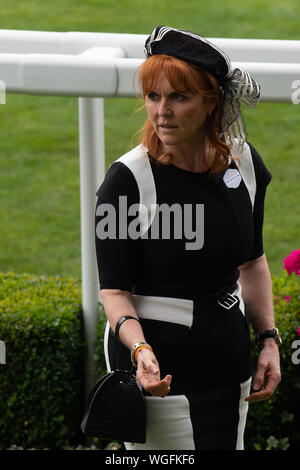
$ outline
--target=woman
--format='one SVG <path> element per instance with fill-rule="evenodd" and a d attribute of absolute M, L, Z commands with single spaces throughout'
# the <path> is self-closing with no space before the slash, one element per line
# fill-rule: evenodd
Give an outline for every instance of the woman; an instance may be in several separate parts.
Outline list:
<path fill-rule="evenodd" d="M 141 144 L 112 164 L 99 190 L 96 212 L 96 245 L 101 293 L 108 322 L 105 338 L 108 369 L 137 367 L 137 380 L 144 390 L 147 404 L 147 444 L 125 444 L 127 449 L 243 449 L 243 439 L 248 403 L 263 400 L 271 396 L 280 380 L 278 345 L 280 338 L 274 324 L 270 275 L 262 244 L 263 207 L 266 187 L 272 178 L 258 153 L 245 139 L 240 112 L 240 101 L 255 107 L 259 98 L 259 86 L 245 71 L 233 69 L 227 56 L 203 38 L 190 32 L 157 26 L 144 44 L 147 58 L 139 70 L 142 92 L 148 117 L 141 135 Z M 249 318 L 262 346 L 251 394 Z"/>

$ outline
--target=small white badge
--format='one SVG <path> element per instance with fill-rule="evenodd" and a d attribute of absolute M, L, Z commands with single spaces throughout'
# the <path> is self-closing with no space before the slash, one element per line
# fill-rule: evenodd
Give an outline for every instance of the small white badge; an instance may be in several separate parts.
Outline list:
<path fill-rule="evenodd" d="M 228 169 L 225 173 L 223 177 L 224 182 L 228 188 L 237 188 L 240 184 L 242 179 L 240 174 L 238 170 L 234 169 Z"/>

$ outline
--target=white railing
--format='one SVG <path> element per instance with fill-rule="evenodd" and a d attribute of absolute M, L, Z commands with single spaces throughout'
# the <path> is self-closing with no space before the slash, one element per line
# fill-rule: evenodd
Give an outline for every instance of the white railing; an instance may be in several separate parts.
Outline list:
<path fill-rule="evenodd" d="M 74 96 L 96 96 L 107 97 L 118 96 L 129 97 L 134 96 L 132 81 L 133 73 L 144 59 L 143 46 L 146 35 L 113 34 L 109 33 L 91 33 L 69 32 L 65 33 L 30 31 L 0 30 L 0 54 L 1 78 L 6 84 L 8 92 L 35 94 Z M 262 92 L 262 101 L 291 101 L 292 85 L 300 76 L 300 41 L 244 39 L 231 39 L 209 38 L 230 55 L 234 67 L 238 65 L 244 68 L 260 83 Z"/>
<path fill-rule="evenodd" d="M 94 242 L 94 221 L 95 193 L 104 177 L 105 169 L 104 123 L 103 97 L 133 97 L 133 73 L 144 59 L 143 47 L 147 35 L 100 33 L 25 31 L 15 30 L 0 30 L 0 82 L 8 93 L 22 93 L 34 95 L 78 96 L 79 100 L 80 195 L 81 199 L 82 294 L 82 305 L 84 318 L 85 332 L 88 339 L 87 372 L 86 382 L 87 392 L 94 382 L 93 358 L 98 310 L 97 305 L 100 299 Z M 292 98 L 300 87 L 300 41 L 243 39 L 209 38 L 229 55 L 234 65 L 243 67 L 260 83 L 262 92 L 262 101 L 285 102 L 292 102 Z"/>

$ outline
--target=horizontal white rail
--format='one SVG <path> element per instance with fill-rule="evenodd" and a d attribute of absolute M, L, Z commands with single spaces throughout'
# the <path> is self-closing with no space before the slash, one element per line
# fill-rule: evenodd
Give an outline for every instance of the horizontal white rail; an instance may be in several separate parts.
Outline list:
<path fill-rule="evenodd" d="M 144 58 L 144 44 L 147 34 L 94 33 L 84 32 L 58 32 L 15 30 L 0 29 L 0 52 L 5 53 L 38 53 L 61 54 L 78 54 L 89 48 L 97 46 L 102 47 L 119 47 L 123 49 L 127 58 Z M 225 51 L 230 57 L 232 61 L 253 62 L 300 63 L 300 40 L 294 40 L 246 39 L 236 38 L 207 38 Z"/>
<path fill-rule="evenodd" d="M 101 97 L 132 97 L 139 92 L 138 86 L 134 87 L 134 73 L 144 59 L 124 58 L 125 53 L 121 48 L 113 47 L 95 47 L 78 55 L 64 54 L 18 54 L 0 53 L 0 78 L 5 84 L 7 92 L 32 94 L 74 96 Z M 262 92 L 261 101 L 273 101 L 290 102 L 295 82 L 300 79 L 300 64 L 285 63 L 232 62 L 234 67 L 240 66 L 244 68 L 260 83 Z"/>
<path fill-rule="evenodd" d="M 100 97 L 127 96 L 133 96 L 133 71 L 141 64 L 141 59 L 118 59 L 112 56 L 121 55 L 120 49 L 112 48 L 111 57 L 105 55 L 95 47 L 92 53 L 85 53 L 77 55 L 49 54 L 0 54 L 0 79 L 5 83 L 7 92 L 32 94 L 75 96 L 96 96 Z"/>
<path fill-rule="evenodd" d="M 144 59 L 144 43 L 147 35 L 136 34 L 32 31 L 1 29 L 0 34 L 0 79 L 5 85 L 7 92 L 54 95 L 97 97 L 133 97 L 138 90 L 134 90 L 133 83 L 134 72 Z M 233 62 L 233 66 L 242 66 L 260 83 L 262 91 L 261 101 L 273 101 L 290 102 L 296 85 L 300 78 L 300 41 L 290 40 L 234 39 L 228 38 L 209 38 L 227 53 Z"/>

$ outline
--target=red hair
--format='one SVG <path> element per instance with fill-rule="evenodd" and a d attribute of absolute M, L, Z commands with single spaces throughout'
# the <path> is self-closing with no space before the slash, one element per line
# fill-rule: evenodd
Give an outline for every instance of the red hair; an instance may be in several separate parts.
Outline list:
<path fill-rule="evenodd" d="M 139 68 L 139 80 L 143 98 L 145 98 L 154 88 L 159 77 L 160 71 L 163 69 L 167 79 L 174 89 L 182 92 L 187 91 L 197 94 L 201 94 L 207 101 L 215 104 L 213 111 L 208 115 L 204 124 L 204 128 L 207 141 L 209 147 L 215 150 L 215 156 L 211 165 L 211 173 L 218 173 L 226 169 L 228 164 L 228 158 L 230 154 L 230 147 L 225 142 L 225 138 L 220 136 L 220 127 L 222 111 L 222 96 L 219 84 L 215 78 L 209 73 L 191 64 L 178 59 L 172 56 L 162 55 L 153 55 L 146 60 Z M 161 163 L 167 164 L 171 162 L 172 158 L 172 154 L 163 154 L 160 140 L 155 131 L 149 118 L 147 118 L 141 131 L 140 137 L 140 141 L 148 150 L 150 155 Z"/>

